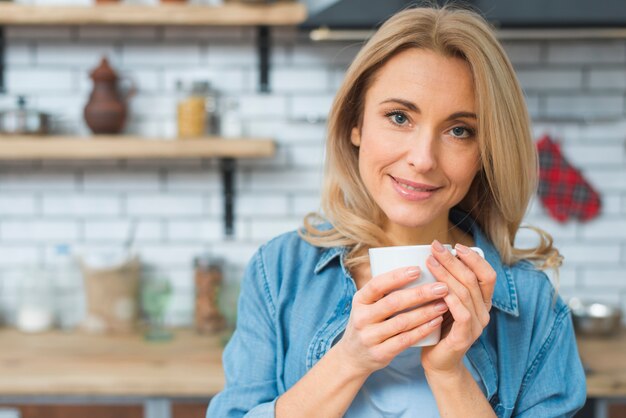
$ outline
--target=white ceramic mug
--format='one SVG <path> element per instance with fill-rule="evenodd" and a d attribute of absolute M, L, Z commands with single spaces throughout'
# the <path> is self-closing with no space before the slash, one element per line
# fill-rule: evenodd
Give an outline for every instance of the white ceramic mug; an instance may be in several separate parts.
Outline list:
<path fill-rule="evenodd" d="M 370 264 L 372 277 L 373 277 L 392 270 L 403 267 L 419 266 L 421 273 L 418 279 L 402 287 L 403 289 L 436 282 L 436 280 L 428 268 L 426 262 L 428 256 L 432 254 L 430 245 L 416 245 L 414 246 L 398 246 L 373 248 L 369 249 Z M 441 333 L 441 326 L 438 326 L 433 332 L 412 346 L 417 347 L 434 345 L 439 342 Z M 480 248 L 476 247 L 469 248 L 484 258 L 484 253 Z M 443 246 L 456 256 L 456 250 L 449 245 Z"/>

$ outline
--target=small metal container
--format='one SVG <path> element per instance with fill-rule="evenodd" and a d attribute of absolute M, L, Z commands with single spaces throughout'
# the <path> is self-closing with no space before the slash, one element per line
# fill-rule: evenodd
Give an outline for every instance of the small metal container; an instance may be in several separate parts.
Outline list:
<path fill-rule="evenodd" d="M 0 133 L 14 135 L 44 135 L 49 133 L 50 119 L 49 115 L 26 107 L 26 100 L 21 95 L 18 99 L 18 106 L 16 109 L 0 112 Z"/>
<path fill-rule="evenodd" d="M 596 336 L 609 336 L 617 334 L 621 326 L 621 320 L 622 312 L 618 307 L 603 303 L 597 302 L 589 302 L 583 301 L 577 298 L 572 298 L 568 303 L 572 312 L 573 321 L 576 332 L 581 335 Z"/>

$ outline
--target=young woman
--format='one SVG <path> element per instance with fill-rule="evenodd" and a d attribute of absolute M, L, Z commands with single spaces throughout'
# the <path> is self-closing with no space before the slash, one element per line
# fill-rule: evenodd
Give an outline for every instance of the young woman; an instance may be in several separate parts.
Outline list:
<path fill-rule="evenodd" d="M 367 43 L 350 66 L 330 112 L 324 189 L 322 196 L 323 215 L 306 217 L 304 229 L 277 237 L 260 248 L 248 266 L 240 297 L 237 329 L 224 354 L 226 388 L 211 401 L 207 417 L 526 417 L 571 417 L 585 402 L 586 385 L 568 310 L 541 269 L 559 266 L 561 258 L 548 235 L 539 229 L 540 243 L 536 248 L 520 249 L 512 245 L 536 185 L 537 164 L 524 98 L 510 63 L 486 22 L 473 12 L 453 9 L 417 8 L 400 12 L 385 23 Z M 428 267 L 439 282 L 401 290 L 411 280 L 419 280 L 420 270 L 409 267 L 372 277 L 366 250 L 374 246 L 432 244 Z M 410 347 L 441 325 L 441 342 L 422 348 Z M 483 248 L 485 259 L 467 249 L 470 245 Z M 441 244 L 455 245 L 458 256 L 454 258 Z"/>

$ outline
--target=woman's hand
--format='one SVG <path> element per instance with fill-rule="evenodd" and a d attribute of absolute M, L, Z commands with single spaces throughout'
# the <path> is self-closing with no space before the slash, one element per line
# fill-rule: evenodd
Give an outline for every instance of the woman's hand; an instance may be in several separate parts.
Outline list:
<path fill-rule="evenodd" d="M 427 264 L 429 269 L 437 280 L 448 285 L 449 293 L 444 299 L 450 311 L 445 316 L 442 326 L 440 342 L 433 346 L 423 347 L 422 354 L 422 364 L 427 375 L 448 375 L 460 372 L 463 368 L 463 357 L 472 344 L 476 341 L 489 322 L 490 318 L 491 300 L 495 286 L 496 274 L 492 267 L 479 255 L 465 246 L 456 244 L 457 258 L 453 255 L 436 240 L 432 245 L 432 255 L 428 257 Z"/>
<path fill-rule="evenodd" d="M 342 338 L 334 347 L 342 353 L 346 363 L 358 373 L 369 374 L 388 365 L 395 356 L 432 332 L 443 320 L 443 314 L 448 309 L 441 299 L 448 294 L 448 286 L 444 283 L 434 283 L 403 289 L 399 289 L 419 277 L 421 271 L 416 267 L 397 269 L 374 277 L 353 296 L 352 308 L 347 327 Z M 417 305 L 423 305 L 417 308 L 402 312 Z"/>

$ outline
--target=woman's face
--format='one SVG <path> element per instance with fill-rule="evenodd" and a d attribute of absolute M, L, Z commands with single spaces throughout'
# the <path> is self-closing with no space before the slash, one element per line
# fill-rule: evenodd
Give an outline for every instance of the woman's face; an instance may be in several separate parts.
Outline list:
<path fill-rule="evenodd" d="M 457 58 L 448 58 L 429 50 L 413 48 L 404 51 L 391 58 L 376 74 L 372 84 L 366 93 L 362 126 L 352 128 L 351 142 L 359 148 L 359 172 L 368 191 L 393 225 L 408 228 L 424 227 L 435 221 L 447 223 L 448 211 L 465 196 L 479 168 L 479 151 L 476 137 L 477 119 L 472 76 L 467 62 Z"/>

